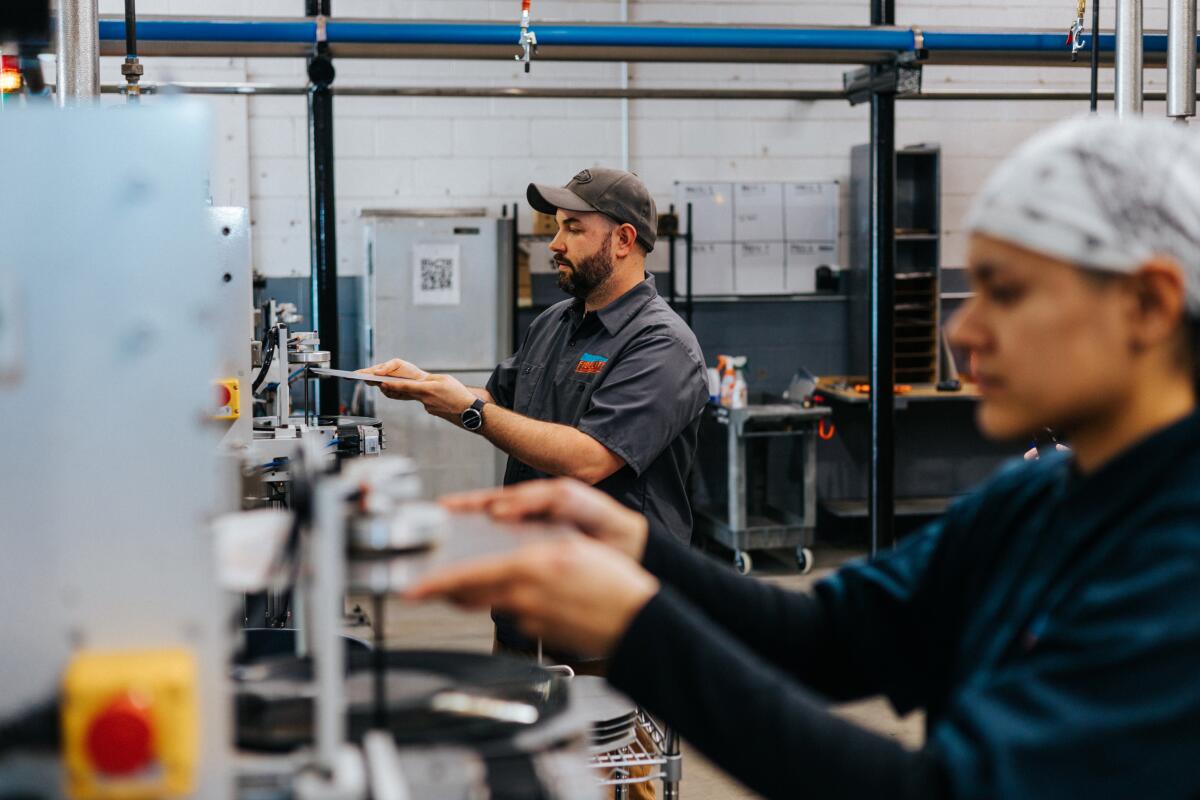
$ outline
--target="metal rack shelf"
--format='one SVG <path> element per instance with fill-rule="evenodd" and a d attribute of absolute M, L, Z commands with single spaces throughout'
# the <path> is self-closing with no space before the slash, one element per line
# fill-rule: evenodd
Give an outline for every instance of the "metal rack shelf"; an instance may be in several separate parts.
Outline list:
<path fill-rule="evenodd" d="M 662 780 L 664 784 L 664 797 L 677 796 L 678 785 L 681 774 L 681 757 L 679 753 L 677 739 L 640 708 L 638 714 L 638 725 L 653 745 L 649 749 L 640 738 L 633 743 L 618 750 L 594 755 L 591 759 L 591 767 L 600 773 L 599 785 L 617 787 L 616 798 L 625 797 L 620 787 Z M 652 768 L 644 775 L 630 776 L 632 768 Z"/>

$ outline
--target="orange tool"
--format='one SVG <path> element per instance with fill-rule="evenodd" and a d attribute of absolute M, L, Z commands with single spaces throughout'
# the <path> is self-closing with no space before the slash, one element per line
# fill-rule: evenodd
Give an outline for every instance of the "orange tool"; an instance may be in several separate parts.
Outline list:
<path fill-rule="evenodd" d="M 913 389 L 912 385 L 902 384 L 898 384 L 894 386 L 894 394 L 901 395 L 911 393 Z M 862 394 L 869 394 L 871 390 L 870 384 L 862 383 L 853 386 L 855 392 Z"/>

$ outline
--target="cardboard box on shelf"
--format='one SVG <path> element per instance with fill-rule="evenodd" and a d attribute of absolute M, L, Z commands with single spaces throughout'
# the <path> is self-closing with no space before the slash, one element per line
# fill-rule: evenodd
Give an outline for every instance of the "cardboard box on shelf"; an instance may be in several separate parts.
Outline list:
<path fill-rule="evenodd" d="M 532 304 L 532 283 L 530 267 L 530 257 L 528 251 L 518 248 L 517 256 L 518 278 L 518 306 L 527 307 Z"/>
<path fill-rule="evenodd" d="M 555 216 L 546 214 L 538 211 L 533 211 L 533 222 L 532 233 L 535 235 L 547 235 L 552 236 L 558 233 L 558 225 Z"/>

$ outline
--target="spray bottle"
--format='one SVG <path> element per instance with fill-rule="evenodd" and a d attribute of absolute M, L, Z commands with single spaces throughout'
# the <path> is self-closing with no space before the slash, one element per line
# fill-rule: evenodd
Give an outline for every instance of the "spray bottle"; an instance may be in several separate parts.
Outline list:
<path fill-rule="evenodd" d="M 731 359 L 732 369 L 734 373 L 731 392 L 730 408 L 734 409 L 745 408 L 748 404 L 748 387 L 744 373 L 747 362 L 746 356 L 739 356 Z"/>

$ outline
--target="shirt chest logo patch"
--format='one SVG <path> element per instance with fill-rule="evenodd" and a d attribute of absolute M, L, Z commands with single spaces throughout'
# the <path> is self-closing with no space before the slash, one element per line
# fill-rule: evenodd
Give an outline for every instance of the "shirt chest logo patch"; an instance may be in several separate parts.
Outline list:
<path fill-rule="evenodd" d="M 608 360 L 607 357 L 590 354 L 585 352 L 580 360 L 577 364 L 575 370 L 576 374 L 595 374 L 600 373 Z"/>

